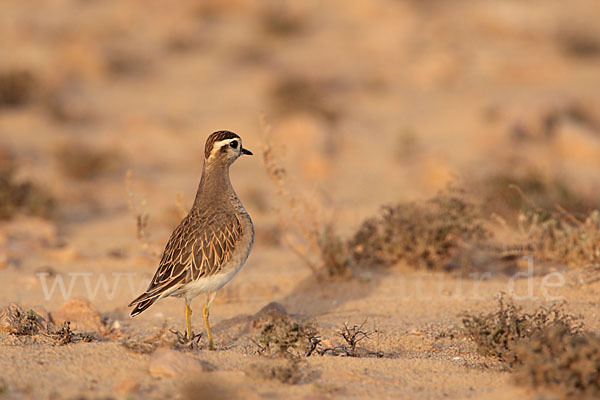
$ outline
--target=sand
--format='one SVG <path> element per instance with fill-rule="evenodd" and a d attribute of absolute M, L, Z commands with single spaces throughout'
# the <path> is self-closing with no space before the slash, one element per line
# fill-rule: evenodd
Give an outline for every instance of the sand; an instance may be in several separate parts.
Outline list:
<path fill-rule="evenodd" d="M 513 169 L 534 167 L 546 176 L 564 179 L 580 195 L 597 198 L 600 187 L 600 72 L 598 2 L 590 0 L 571 1 L 569 5 L 536 1 L 378 1 L 288 2 L 212 1 L 205 2 L 65 1 L 48 2 L 4 1 L 0 21 L 0 71 L 25 69 L 35 77 L 32 92 L 23 106 L 0 106 L 0 158 L 14 158 L 19 178 L 42 184 L 57 200 L 57 214 L 52 220 L 22 215 L 0 223 L 0 309 L 12 302 L 53 313 L 70 297 L 88 300 L 104 322 L 94 341 L 56 346 L 51 339 L 0 333 L 0 398 L 326 398 L 495 399 L 533 396 L 534 391 L 514 385 L 513 376 L 497 360 L 479 355 L 474 345 L 458 333 L 463 314 L 494 310 L 498 293 L 512 291 L 526 309 L 564 300 L 567 312 L 581 314 L 588 330 L 599 330 L 598 281 L 578 279 L 578 272 L 551 265 L 545 271 L 559 271 L 566 277 L 564 286 L 549 286 L 544 274 L 517 279 L 498 274 L 487 280 L 449 273 L 418 270 L 402 264 L 384 269 L 363 270 L 356 278 L 317 282 L 306 264 L 283 242 L 276 210 L 284 206 L 263 166 L 260 115 L 266 116 L 278 154 L 297 190 L 335 214 L 340 236 L 346 237 L 384 204 L 427 199 L 450 182 Z M 191 367 L 179 376 L 151 375 L 152 354 L 129 349 L 122 344 L 126 338 L 150 338 L 163 332 L 170 348 L 175 337 L 168 329 L 184 331 L 183 300 L 164 299 L 133 320 L 126 305 L 142 290 L 154 272 L 168 236 L 193 198 L 201 172 L 204 141 L 210 132 L 222 129 L 236 131 L 256 156 L 239 159 L 230 171 L 233 184 L 255 223 L 258 239 L 245 267 L 218 295 L 210 312 L 218 350 L 208 351 L 203 337 L 196 349 L 173 348 Z M 341 341 L 337 332 L 346 322 L 374 332 L 364 346 L 387 355 L 383 358 L 355 358 L 312 355 L 301 362 L 302 379 L 295 385 L 258 377 L 251 371 L 263 363 L 281 363 L 277 358 L 260 355 L 250 336 L 237 337 L 246 320 L 273 301 L 279 303 L 295 318 L 315 323 L 325 344 Z M 112 161 L 95 176 L 79 180 L 64 171 L 57 149 L 76 143 L 110 154 Z M 144 241 L 137 240 L 136 214 L 148 214 Z M 201 297 L 193 302 L 195 332 L 202 332 Z M 549 137 L 544 129 L 549 116 L 559 116 Z M 572 109 L 585 110 L 585 120 L 568 117 Z M 66 295 L 53 285 L 61 278 Z"/>

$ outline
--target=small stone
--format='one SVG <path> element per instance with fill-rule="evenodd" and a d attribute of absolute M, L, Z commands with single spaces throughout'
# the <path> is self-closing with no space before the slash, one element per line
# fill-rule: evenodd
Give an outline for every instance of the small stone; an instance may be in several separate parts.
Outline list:
<path fill-rule="evenodd" d="M 61 325 L 65 322 L 70 321 L 72 329 L 84 332 L 91 332 L 93 331 L 104 332 L 105 328 L 102 322 L 102 317 L 95 307 L 88 301 L 81 299 L 71 299 L 63 303 L 59 309 L 50 313 L 50 316 L 53 322 L 57 325 Z"/>
<path fill-rule="evenodd" d="M 124 395 L 136 393 L 140 386 L 139 382 L 132 378 L 125 378 L 122 380 L 113 387 L 113 391 L 118 394 Z"/>
<path fill-rule="evenodd" d="M 204 363 L 183 353 L 173 350 L 165 348 L 159 348 L 151 356 L 149 367 L 149 372 L 151 376 L 156 377 L 174 378 L 193 373 L 199 373 L 205 371 L 209 371 L 213 369 L 208 363 Z"/>

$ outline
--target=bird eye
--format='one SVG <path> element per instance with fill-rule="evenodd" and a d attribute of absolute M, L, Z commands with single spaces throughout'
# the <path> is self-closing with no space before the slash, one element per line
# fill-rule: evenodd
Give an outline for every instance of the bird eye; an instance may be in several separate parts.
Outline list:
<path fill-rule="evenodd" d="M 230 146 L 235 149 L 238 147 L 238 141 L 232 141 L 231 143 L 230 141 Z"/>

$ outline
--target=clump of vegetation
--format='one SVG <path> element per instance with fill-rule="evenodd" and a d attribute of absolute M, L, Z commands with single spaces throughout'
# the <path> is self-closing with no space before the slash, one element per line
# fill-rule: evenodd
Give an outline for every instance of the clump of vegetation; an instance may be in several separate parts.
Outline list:
<path fill-rule="evenodd" d="M 453 189 L 446 189 L 428 201 L 420 203 L 412 202 L 383 207 L 380 215 L 365 221 L 348 243 L 354 263 L 371 266 L 391 266 L 401 261 L 418 268 L 437 269 L 442 267 L 452 258 L 453 254 L 462 244 L 482 241 L 491 237 L 491 233 L 486 229 L 481 209 L 466 199 L 463 192 Z"/>
<path fill-rule="evenodd" d="M 585 214 L 591 209 L 600 207 L 599 202 L 580 196 L 571 190 L 568 184 L 558 179 L 548 179 L 533 170 L 519 174 L 507 173 L 495 174 L 487 178 L 481 183 L 482 187 L 484 211 L 487 214 L 494 213 L 509 221 L 515 221 L 517 216 L 522 213 L 535 213 L 547 220 L 552 214 L 550 210 L 554 210 L 558 206 L 576 214 Z"/>
<path fill-rule="evenodd" d="M 11 167 L 0 168 L 0 220 L 4 220 L 9 219 L 19 213 L 46 218 L 50 218 L 53 214 L 55 207 L 55 200 L 48 192 L 36 184 L 30 181 L 18 181 L 15 176 L 15 170 Z"/>
<path fill-rule="evenodd" d="M 0 330 L 6 331 L 13 335 L 22 336 L 29 336 L 37 334 L 46 329 L 47 321 L 41 316 L 33 310 L 24 311 L 20 306 L 14 303 L 12 303 L 5 307 L 0 314 Z"/>
<path fill-rule="evenodd" d="M 344 242 L 336 232 L 332 222 L 324 225 L 318 243 L 321 259 L 329 277 L 343 276 L 347 276 L 350 274 L 351 266 L 351 260 L 349 256 L 349 249 L 347 243 Z"/>
<path fill-rule="evenodd" d="M 560 263 L 572 267 L 579 267 L 593 265 L 600 265 L 600 211 L 594 210 L 582 221 L 567 213 L 554 213 L 551 217 L 544 220 L 537 214 L 522 215 L 521 225 L 533 247 L 535 258 Z"/>
<path fill-rule="evenodd" d="M 600 204 L 595 200 L 577 195 L 563 181 L 543 179 L 539 174 L 532 172 L 520 175 L 498 175 L 484 182 L 485 211 L 499 216 L 504 222 L 516 221 L 516 227 L 520 230 L 529 253 L 537 259 L 575 267 L 600 265 L 600 213 L 596 210 L 600 209 Z"/>
<path fill-rule="evenodd" d="M 468 200 L 463 191 L 451 188 L 441 192 L 431 200 L 420 203 L 413 202 L 384 207 L 380 215 L 366 220 L 348 241 L 338 235 L 332 218 L 324 211 L 325 207 L 314 204 L 293 190 L 292 180 L 275 155 L 270 139 L 270 127 L 263 121 L 263 163 L 267 173 L 274 183 L 286 209 L 277 209 L 283 229 L 297 234 L 283 237 L 284 242 L 298 255 L 320 280 L 330 278 L 351 276 L 355 266 L 390 266 L 402 261 L 418 268 L 439 269 L 445 268 L 465 248 L 491 238 L 492 234 L 486 227 L 486 221 L 480 206 Z M 469 263 L 460 262 L 462 268 L 471 268 Z"/>
<path fill-rule="evenodd" d="M 346 322 L 336 334 L 344 341 L 329 347 L 324 347 L 316 327 L 312 323 L 298 322 L 291 318 L 279 304 L 272 303 L 257 314 L 253 324 L 260 329 L 258 339 L 253 341 L 258 348 L 258 353 L 262 355 L 273 355 L 282 356 L 292 361 L 286 364 L 271 364 L 267 366 L 251 366 L 251 369 L 259 369 L 251 374 L 259 374 L 262 378 L 277 379 L 285 383 L 295 383 L 306 377 L 298 362 L 301 358 L 316 355 L 325 355 L 349 357 L 375 357 L 380 358 L 393 355 L 377 351 L 373 351 L 363 346 L 359 346 L 359 343 L 369 340 L 374 332 L 364 329 L 367 322 L 366 318 L 362 324 L 349 326 Z"/>
<path fill-rule="evenodd" d="M 516 346 L 516 352 L 522 364 L 516 371 L 516 380 L 520 384 L 537 388 L 549 389 L 559 394 L 562 399 L 596 399 L 600 397 L 600 336 L 590 333 L 574 334 L 568 324 L 558 323 L 537 332 L 526 342 L 522 342 Z"/>
<path fill-rule="evenodd" d="M 95 336 L 88 334 L 76 333 L 72 331 L 70 325 L 70 321 L 66 321 L 60 328 L 53 330 L 48 329 L 47 335 L 55 340 L 56 340 L 56 345 L 64 345 L 72 343 L 83 342 L 91 342 L 95 340 Z"/>
<path fill-rule="evenodd" d="M 293 357 L 309 356 L 316 348 L 320 342 L 317 330 L 315 326 L 309 323 L 300 323 L 285 315 L 278 315 L 273 318 L 265 322 L 260 332 L 257 344 L 259 350 L 259 354 L 268 355 L 272 354 L 287 357 Z"/>
<path fill-rule="evenodd" d="M 292 180 L 288 175 L 286 170 L 276 157 L 270 138 L 270 127 L 262 118 L 261 123 L 263 134 L 263 164 L 267 173 L 275 185 L 279 197 L 287 207 L 287 210 L 277 209 L 282 227 L 297 231 L 296 241 L 284 239 L 286 244 L 301 258 L 319 280 L 326 278 L 350 276 L 351 270 L 351 255 L 346 242 L 337 235 L 333 219 L 324 211 L 324 207 L 315 206 L 305 198 L 292 189 Z"/>
<path fill-rule="evenodd" d="M 17 69 L 0 71 L 0 108 L 5 107 L 16 107 L 25 105 L 32 99 L 36 85 L 36 80 L 31 72 L 27 70 Z"/>
<path fill-rule="evenodd" d="M 367 321 L 366 319 L 360 326 L 354 325 L 351 327 L 348 326 L 347 322 L 344 323 L 344 327 L 339 331 L 339 335 L 343 338 L 348 345 L 351 351 L 355 351 L 358 343 L 363 340 L 369 339 L 371 332 L 363 331 L 363 328 Z"/>
<path fill-rule="evenodd" d="M 337 333 L 344 340 L 343 344 L 337 346 L 317 349 L 317 354 L 322 355 L 327 355 L 353 357 L 374 357 L 381 358 L 386 355 L 380 351 L 373 351 L 366 348 L 358 346 L 359 342 L 370 339 L 371 336 L 374 332 L 363 330 L 367 320 L 365 319 L 361 325 L 354 325 L 349 328 L 347 321 L 344 325 Z"/>
<path fill-rule="evenodd" d="M 0 315 L 0 331 L 5 331 L 13 335 L 20 336 L 32 336 L 39 335 L 54 340 L 56 345 L 62 345 L 79 342 L 90 342 L 96 339 L 93 335 L 76 333 L 71 330 L 70 326 L 70 322 L 66 322 L 61 326 L 57 328 L 34 310 L 31 309 L 25 312 L 19 305 L 12 303 L 3 309 Z"/>
<path fill-rule="evenodd" d="M 105 150 L 100 150 L 79 142 L 71 141 L 62 144 L 56 148 L 54 155 L 58 166 L 63 174 L 69 178 L 82 181 L 91 179 L 106 173 L 115 168 L 119 162 L 120 157 L 115 151 Z"/>
<path fill-rule="evenodd" d="M 516 349 L 520 345 L 529 341 L 534 335 L 551 328 L 558 326 L 563 327 L 572 335 L 579 333 L 582 327 L 578 320 L 569 314 L 565 314 L 561 307 L 554 305 L 548 308 L 542 307 L 531 313 L 523 312 L 522 307 L 516 306 L 512 301 L 506 302 L 504 298 L 499 297 L 499 310 L 490 313 L 477 315 L 466 315 L 463 319 L 463 333 L 474 342 L 481 354 L 495 357 L 511 366 L 522 361 L 520 354 Z"/>

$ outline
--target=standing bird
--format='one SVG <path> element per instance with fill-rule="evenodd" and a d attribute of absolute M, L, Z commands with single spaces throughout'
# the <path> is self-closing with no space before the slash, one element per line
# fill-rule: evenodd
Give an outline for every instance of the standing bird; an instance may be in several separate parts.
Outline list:
<path fill-rule="evenodd" d="M 128 305 L 135 306 L 131 313 L 132 318 L 151 306 L 157 300 L 168 296 L 183 297 L 185 301 L 186 334 L 189 341 L 192 337 L 191 322 L 192 311 L 190 307 L 191 300 L 203 292 L 207 295 L 203 315 L 210 350 L 214 350 L 214 346 L 209 321 L 209 309 L 218 290 L 231 280 L 246 262 L 254 241 L 254 230 L 252 220 L 237 196 L 230 182 L 229 168 L 234 161 L 242 155 L 252 155 L 251 151 L 243 148 L 241 138 L 235 133 L 228 131 L 216 131 L 208 137 L 205 145 L 204 162 L 201 179 L 194 203 L 188 215 L 181 221 L 172 234 L 166 246 L 158 268 L 146 291 Z"/>

